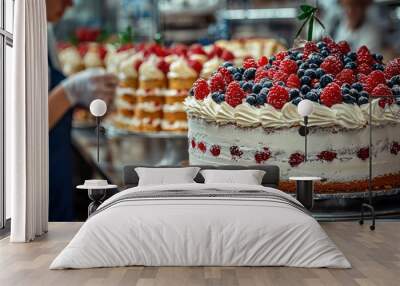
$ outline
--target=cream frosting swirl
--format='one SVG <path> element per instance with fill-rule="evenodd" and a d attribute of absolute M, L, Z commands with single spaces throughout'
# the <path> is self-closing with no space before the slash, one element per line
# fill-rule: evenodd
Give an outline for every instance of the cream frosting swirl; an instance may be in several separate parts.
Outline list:
<path fill-rule="evenodd" d="M 201 77 L 206 78 L 210 77 L 212 73 L 218 69 L 218 67 L 222 64 L 223 60 L 217 57 L 214 57 L 208 61 L 205 62 L 202 69 L 201 73 Z"/>
<path fill-rule="evenodd" d="M 139 69 L 139 79 L 142 80 L 155 80 L 159 79 L 161 80 L 165 78 L 164 74 L 157 66 L 159 60 L 155 55 L 151 55 L 146 61 L 142 63 Z"/>
<path fill-rule="evenodd" d="M 121 78 L 137 78 L 138 74 L 138 72 L 135 67 L 135 65 L 138 61 L 142 60 L 143 56 L 141 53 L 135 53 L 137 54 L 129 55 L 121 61 L 118 68 L 120 75 Z"/>
<path fill-rule="evenodd" d="M 195 78 L 198 76 L 196 71 L 192 68 L 184 58 L 181 57 L 175 61 L 171 63 L 168 75 L 169 78 Z"/>

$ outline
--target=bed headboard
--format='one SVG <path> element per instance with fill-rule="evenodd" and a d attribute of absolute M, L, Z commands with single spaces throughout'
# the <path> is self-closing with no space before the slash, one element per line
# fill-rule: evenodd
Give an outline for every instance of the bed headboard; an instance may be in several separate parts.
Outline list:
<path fill-rule="evenodd" d="M 275 165 L 265 165 L 247 166 L 225 165 L 216 166 L 196 165 L 192 165 L 204 169 L 209 169 L 232 170 L 242 170 L 251 169 L 264 170 L 266 173 L 263 178 L 262 183 L 263 186 L 277 188 L 279 183 L 280 174 L 279 167 Z M 148 167 L 155 168 L 154 166 L 133 165 L 129 165 L 124 167 L 123 172 L 123 177 L 124 187 L 133 187 L 138 185 L 139 178 L 135 170 L 136 167 Z M 199 183 L 204 183 L 204 179 L 200 173 L 195 177 L 195 181 Z M 172 167 L 177 168 L 183 166 L 157 166 L 156 168 L 170 168 Z"/>

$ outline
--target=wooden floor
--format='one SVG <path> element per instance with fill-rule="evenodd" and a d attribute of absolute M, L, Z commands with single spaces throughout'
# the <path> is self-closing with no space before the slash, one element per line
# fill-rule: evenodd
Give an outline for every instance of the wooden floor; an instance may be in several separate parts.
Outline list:
<path fill-rule="evenodd" d="M 333 223 L 322 223 L 323 227 L 350 261 L 354 268 L 348 270 L 328 269 L 310 269 L 279 267 L 138 267 L 110 268 L 79 270 L 48 270 L 48 266 L 81 226 L 81 223 L 51 223 L 49 233 L 43 237 L 29 244 L 10 244 L 7 238 L 0 241 L 0 286 L 7 286 L 27 285 L 31 286 L 38 285 L 72 286 L 77 285 L 129 285 L 144 286 L 163 285 L 170 286 L 189 285 L 204 286 L 208 285 L 245 286 L 278 285 L 344 285 L 348 286 L 355 285 L 380 285 L 385 286 L 400 285 L 400 222 L 378 222 L 376 232 L 370 232 L 367 225 L 360 226 L 355 222 L 335 222 Z"/>

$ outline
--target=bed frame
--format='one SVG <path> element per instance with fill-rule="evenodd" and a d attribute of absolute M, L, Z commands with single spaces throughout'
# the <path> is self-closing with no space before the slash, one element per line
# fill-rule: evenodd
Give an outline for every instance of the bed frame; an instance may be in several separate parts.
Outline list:
<path fill-rule="evenodd" d="M 278 188 L 280 174 L 279 167 L 274 165 L 265 165 L 247 166 L 225 165 L 218 166 L 196 165 L 192 165 L 203 169 L 207 169 L 230 170 L 243 170 L 252 169 L 263 170 L 266 172 L 262 180 L 262 185 L 268 187 Z M 139 179 L 138 175 L 135 170 L 136 167 L 166 168 L 170 168 L 172 167 L 177 168 L 181 168 L 184 166 L 153 166 L 133 165 L 129 165 L 124 167 L 123 172 L 123 177 L 124 189 L 137 186 Z M 200 173 L 194 178 L 195 182 L 200 183 L 204 183 L 204 178 Z"/>

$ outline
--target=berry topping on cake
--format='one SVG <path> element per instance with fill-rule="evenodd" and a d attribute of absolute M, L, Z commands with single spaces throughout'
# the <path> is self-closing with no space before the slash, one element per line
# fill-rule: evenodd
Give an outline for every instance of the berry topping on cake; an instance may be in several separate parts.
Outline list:
<path fill-rule="evenodd" d="M 399 143 L 395 141 L 395 142 L 392 143 L 390 149 L 391 154 L 398 155 L 396 154 L 400 153 L 400 145 Z"/>
<path fill-rule="evenodd" d="M 212 76 L 211 76 L 209 81 L 210 91 L 213 92 L 223 92 L 225 89 L 225 82 L 224 78 L 220 72 L 216 73 Z"/>
<path fill-rule="evenodd" d="M 231 52 L 227 50 L 224 50 L 221 55 L 221 58 L 226 61 L 230 61 L 234 59 L 234 54 Z"/>
<path fill-rule="evenodd" d="M 228 69 L 224 67 L 220 67 L 219 69 L 218 67 L 218 72 L 222 75 L 226 84 L 229 84 L 232 80 L 233 82 L 233 78 L 231 74 Z"/>
<path fill-rule="evenodd" d="M 228 85 L 225 95 L 225 101 L 230 105 L 233 107 L 235 107 L 240 104 L 241 104 L 246 95 L 245 93 L 240 86 L 240 85 L 238 82 L 234 81 Z"/>
<path fill-rule="evenodd" d="M 194 138 L 192 138 L 191 143 L 192 148 L 194 149 L 196 147 L 196 143 Z"/>
<path fill-rule="evenodd" d="M 301 164 L 305 160 L 305 156 L 302 154 L 297 152 L 290 155 L 289 160 L 290 161 L 288 161 L 291 167 L 296 167 Z"/>
<path fill-rule="evenodd" d="M 330 107 L 335 104 L 341 103 L 342 101 L 341 91 L 339 85 L 335 83 L 329 83 L 322 91 L 320 98 L 321 103 L 329 107 Z"/>
<path fill-rule="evenodd" d="M 212 145 L 210 149 L 210 153 L 215 157 L 219 156 L 221 151 L 221 149 L 219 145 Z"/>
<path fill-rule="evenodd" d="M 200 78 L 194 83 L 193 88 L 193 90 L 195 98 L 199 100 L 204 100 L 202 99 L 206 98 L 210 91 L 206 80 L 201 78 Z"/>
<path fill-rule="evenodd" d="M 246 59 L 245 59 L 243 63 L 243 68 L 247 69 L 252 68 L 256 68 L 258 67 L 257 63 L 254 58 L 250 57 Z"/>
<path fill-rule="evenodd" d="M 165 62 L 167 61 L 162 60 L 158 62 L 157 67 L 165 74 L 167 74 L 169 70 L 169 63 Z"/>
<path fill-rule="evenodd" d="M 363 147 L 365 148 L 361 148 L 357 153 L 357 157 L 361 159 L 361 160 L 365 160 L 369 158 L 369 148 L 367 147 Z"/>
<path fill-rule="evenodd" d="M 372 92 L 372 91 L 377 85 L 382 84 L 386 84 L 385 76 L 383 72 L 379 70 L 374 70 L 376 71 L 373 71 L 368 75 L 366 79 L 363 79 L 363 88 L 368 92 Z"/>
<path fill-rule="evenodd" d="M 287 87 L 294 88 L 300 88 L 301 84 L 299 77 L 295 74 L 291 74 L 287 79 L 286 84 Z"/>
<path fill-rule="evenodd" d="M 361 74 L 367 75 L 372 72 L 372 69 L 368 64 L 362 63 L 357 66 L 357 72 Z"/>
<path fill-rule="evenodd" d="M 263 163 L 269 159 L 271 155 L 269 148 L 265 147 L 264 146 L 263 151 L 257 151 L 254 156 L 256 163 L 260 164 Z"/>
<path fill-rule="evenodd" d="M 371 95 L 374 97 L 392 97 L 392 92 L 390 88 L 384 84 L 379 84 L 372 90 Z"/>
<path fill-rule="evenodd" d="M 337 153 L 332 151 L 323 151 L 321 152 L 317 155 L 318 159 L 323 160 L 330 162 L 334 160 L 337 156 Z"/>
<path fill-rule="evenodd" d="M 198 74 L 200 74 L 203 66 L 201 62 L 197 60 L 189 60 L 188 62 L 189 66 L 193 68 L 197 73 Z"/>
<path fill-rule="evenodd" d="M 258 61 L 257 64 L 258 62 L 258 66 L 264 66 L 268 64 L 268 58 L 265 56 L 261 56 Z"/>
<path fill-rule="evenodd" d="M 346 54 L 350 52 L 350 50 L 351 50 L 349 45 L 347 41 L 339 41 L 337 44 L 341 53 L 344 54 Z"/>
<path fill-rule="evenodd" d="M 373 58 L 371 54 L 370 53 L 369 49 L 364 45 L 365 46 L 361 46 L 357 51 L 357 63 L 360 64 L 364 64 L 371 65 L 373 62 Z"/>
<path fill-rule="evenodd" d="M 203 142 L 199 142 L 198 145 L 198 149 L 203 153 L 205 153 L 207 148 L 206 147 L 205 143 Z"/>
<path fill-rule="evenodd" d="M 237 159 L 241 158 L 242 154 L 243 156 L 243 150 L 242 152 L 238 146 L 231 146 L 230 149 L 230 153 L 232 157 L 233 160 L 237 160 Z"/>
<path fill-rule="evenodd" d="M 320 67 L 327 73 L 335 75 L 339 73 L 342 69 L 343 67 L 343 65 L 339 57 L 335 56 L 329 56 L 325 58 Z"/>
<path fill-rule="evenodd" d="M 338 73 L 335 78 L 335 82 L 340 86 L 341 86 L 345 83 L 352 84 L 354 81 L 355 83 L 356 78 L 352 70 L 350 69 L 344 69 Z"/>
<path fill-rule="evenodd" d="M 385 75 L 387 79 L 389 79 L 396 75 L 400 75 L 400 58 L 398 58 L 388 62 L 384 70 Z"/>
<path fill-rule="evenodd" d="M 281 109 L 285 103 L 289 101 L 289 96 L 288 92 L 284 87 L 277 85 L 275 85 L 269 89 L 267 101 L 268 103 L 277 109 Z"/>
<path fill-rule="evenodd" d="M 315 43 L 313 42 L 307 42 L 304 47 L 303 56 L 304 59 L 307 59 L 310 54 L 314 52 L 317 52 L 318 50 L 318 49 Z"/>

